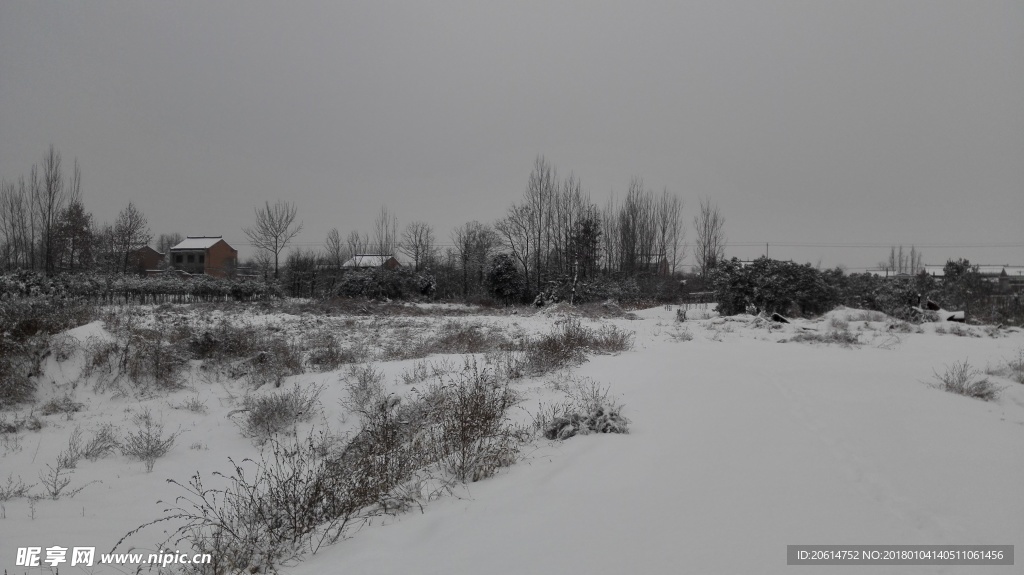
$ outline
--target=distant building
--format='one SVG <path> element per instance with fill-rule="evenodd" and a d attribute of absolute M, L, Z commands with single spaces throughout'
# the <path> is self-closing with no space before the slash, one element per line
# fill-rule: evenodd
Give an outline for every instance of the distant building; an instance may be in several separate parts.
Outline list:
<path fill-rule="evenodd" d="M 642 270 L 655 275 L 669 275 L 669 264 L 666 256 L 662 254 L 657 254 L 642 261 L 640 265 Z"/>
<path fill-rule="evenodd" d="M 402 266 L 401 262 L 393 255 L 383 254 L 358 254 L 341 264 L 342 269 L 373 269 L 382 267 L 386 269 L 393 270 Z"/>
<path fill-rule="evenodd" d="M 195 275 L 208 275 L 214 277 L 224 278 L 233 276 L 237 268 L 238 257 L 237 251 L 224 241 L 222 236 L 188 236 L 184 241 L 170 248 L 169 265 L 176 270 Z"/>
<path fill-rule="evenodd" d="M 133 252 L 130 256 L 129 264 L 131 269 L 135 270 L 140 275 L 147 275 L 152 270 L 157 270 L 165 259 L 165 254 L 157 251 L 149 246 L 145 246 Z"/>
<path fill-rule="evenodd" d="M 1024 288 L 1024 266 L 998 265 L 989 265 L 985 264 L 977 266 L 977 272 L 983 279 L 991 283 L 998 284 L 1000 291 L 1014 291 Z M 945 275 L 945 266 L 933 265 L 925 265 L 925 273 L 938 279 L 944 279 Z"/>

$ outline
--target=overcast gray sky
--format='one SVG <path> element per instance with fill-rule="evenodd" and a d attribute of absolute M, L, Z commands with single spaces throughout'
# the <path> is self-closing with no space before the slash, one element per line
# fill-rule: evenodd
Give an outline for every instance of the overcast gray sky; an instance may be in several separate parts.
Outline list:
<path fill-rule="evenodd" d="M 655 191 L 666 188 L 684 198 L 689 221 L 701 196 L 708 196 L 722 208 L 730 241 L 729 255 L 756 257 L 772 241 L 771 256 L 865 268 L 885 258 L 887 248 L 793 247 L 782 244 L 918 244 L 929 264 L 964 255 L 977 263 L 1024 263 L 1024 3 L 1017 1 L 642 1 L 388 2 L 61 2 L 0 0 L 0 176 L 10 181 L 27 172 L 51 143 L 82 166 L 85 203 L 99 221 L 111 221 L 130 199 L 147 215 L 154 234 L 222 235 L 247 255 L 242 227 L 251 223 L 255 205 L 282 198 L 296 203 L 305 227 L 298 241 L 319 246 L 330 227 L 368 231 L 382 203 L 404 224 L 416 218 L 431 223 L 445 242 L 452 227 L 473 219 L 491 223 L 522 195 L 535 156 L 542 153 L 563 174 L 575 173 L 599 205 L 639 175 Z"/>

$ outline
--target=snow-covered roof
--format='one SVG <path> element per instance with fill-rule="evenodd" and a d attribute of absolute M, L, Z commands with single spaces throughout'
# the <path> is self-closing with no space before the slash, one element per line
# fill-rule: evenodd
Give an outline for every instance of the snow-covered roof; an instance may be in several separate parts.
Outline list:
<path fill-rule="evenodd" d="M 932 276 L 938 277 L 942 277 L 945 275 L 944 271 L 945 265 L 925 265 L 924 268 L 926 274 Z"/>
<path fill-rule="evenodd" d="M 357 255 L 343 263 L 341 267 L 352 268 L 361 268 L 380 267 L 391 258 L 395 256 L 388 254 L 383 255 L 379 254 L 357 254 Z"/>
<path fill-rule="evenodd" d="M 223 239 L 222 236 L 188 236 L 187 239 L 172 247 L 171 250 L 187 250 L 208 249 Z"/>
<path fill-rule="evenodd" d="M 1024 266 L 1005 266 L 1004 270 L 1007 276 L 1011 276 L 1015 277 L 1024 276 Z"/>
<path fill-rule="evenodd" d="M 999 265 L 977 265 L 977 270 L 980 275 L 995 276 L 1001 275 L 1005 266 Z"/>

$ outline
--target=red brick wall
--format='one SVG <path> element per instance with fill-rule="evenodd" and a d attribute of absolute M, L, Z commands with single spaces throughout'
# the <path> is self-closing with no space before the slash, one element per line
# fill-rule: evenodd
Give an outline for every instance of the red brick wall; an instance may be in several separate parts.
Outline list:
<path fill-rule="evenodd" d="M 237 267 L 237 250 L 234 249 L 221 239 L 207 250 L 205 266 L 204 270 L 207 275 L 224 278 L 229 276 Z"/>

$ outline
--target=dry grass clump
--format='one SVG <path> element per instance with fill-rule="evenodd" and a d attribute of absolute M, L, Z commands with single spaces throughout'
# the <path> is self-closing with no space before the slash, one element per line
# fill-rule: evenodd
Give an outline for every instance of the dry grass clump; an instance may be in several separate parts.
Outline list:
<path fill-rule="evenodd" d="M 1024 384 L 1024 348 L 1018 349 L 1017 356 L 1007 361 L 1006 369 L 1009 373 L 1009 377 L 1018 383 Z"/>
<path fill-rule="evenodd" d="M 243 434 L 261 445 L 276 434 L 293 430 L 297 423 L 310 420 L 317 412 L 322 386 L 301 387 L 296 385 L 287 391 L 277 392 L 257 396 L 249 395 L 243 399 L 242 408 L 235 413 L 245 413 L 244 419 L 239 423 Z"/>
<path fill-rule="evenodd" d="M 258 388 L 264 385 L 271 384 L 276 388 L 280 387 L 286 377 L 301 374 L 303 370 L 301 350 L 283 335 L 274 334 L 262 338 L 262 349 L 249 359 L 236 365 L 245 371 L 245 377 L 251 388 Z"/>
<path fill-rule="evenodd" d="M 522 346 L 525 356 L 524 372 L 534 376 L 584 362 L 586 352 L 605 353 L 614 353 L 631 349 L 634 333 L 621 330 L 615 326 L 603 326 L 596 330 L 584 326 L 577 318 L 569 318 L 554 327 L 550 333 L 540 337 L 528 339 Z"/>
<path fill-rule="evenodd" d="M 418 358 L 435 353 L 452 354 L 472 354 L 483 353 L 509 345 L 508 339 L 502 333 L 492 330 L 487 330 L 481 325 L 450 320 L 443 323 L 436 333 L 427 340 L 419 344 Z"/>
<path fill-rule="evenodd" d="M 341 343 L 338 338 L 331 330 L 325 328 L 314 332 L 306 339 L 305 345 L 309 350 L 307 356 L 307 363 L 320 371 L 329 371 L 334 370 L 344 364 L 355 363 L 361 360 L 351 349 L 346 349 Z"/>
<path fill-rule="evenodd" d="M 117 450 L 121 447 L 118 428 L 112 424 L 103 424 L 93 433 L 92 437 L 83 444 L 80 451 L 81 456 L 92 461 L 105 457 Z"/>
<path fill-rule="evenodd" d="M 414 363 L 412 367 L 402 372 L 400 375 L 401 382 L 408 385 L 424 382 L 430 379 L 439 379 L 449 375 L 455 372 L 457 368 L 453 363 L 447 360 L 432 361 L 422 360 Z"/>
<path fill-rule="evenodd" d="M 57 398 L 53 398 L 46 402 L 40 409 L 41 415 L 52 415 L 60 413 L 69 414 L 81 411 L 85 404 L 74 401 L 68 394 Z"/>
<path fill-rule="evenodd" d="M 879 311 L 867 310 L 851 310 L 847 317 L 848 321 L 857 322 L 863 321 L 872 322 L 884 322 L 890 319 L 885 313 Z"/>
<path fill-rule="evenodd" d="M 788 342 L 833 344 L 837 344 L 843 347 L 854 347 L 860 344 L 857 334 L 846 331 L 829 331 L 823 334 L 815 332 L 800 332 L 788 340 L 779 340 L 780 343 Z"/>
<path fill-rule="evenodd" d="M 351 412 L 364 413 L 370 410 L 372 406 L 377 405 L 384 397 L 384 374 L 371 364 L 350 367 L 344 377 L 347 398 L 342 401 L 343 406 Z"/>
<path fill-rule="evenodd" d="M 938 387 L 942 390 L 987 401 L 996 399 L 1001 389 L 986 378 L 979 378 L 980 373 L 965 360 L 961 362 L 956 362 L 951 366 L 947 366 L 945 372 L 941 374 L 933 372 L 934 377 L 938 382 Z"/>

